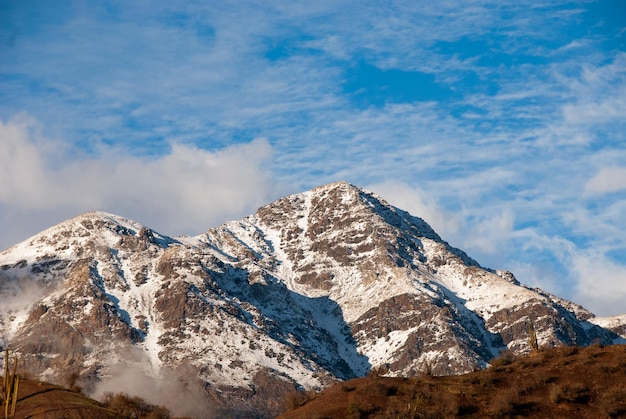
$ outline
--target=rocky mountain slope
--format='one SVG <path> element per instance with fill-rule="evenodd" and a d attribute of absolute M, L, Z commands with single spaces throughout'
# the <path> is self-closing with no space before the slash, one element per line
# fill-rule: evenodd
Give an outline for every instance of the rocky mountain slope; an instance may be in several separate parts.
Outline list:
<path fill-rule="evenodd" d="M 541 346 L 624 342 L 624 319 L 598 319 L 586 309 L 537 289 L 521 286 L 511 273 L 483 268 L 465 253 L 448 245 L 423 220 L 391 206 L 381 198 L 343 181 L 284 198 L 259 209 L 254 215 L 219 226 L 195 237 L 170 238 L 130 220 L 112 214 L 93 212 L 70 219 L 0 253 L 0 344 L 17 351 L 33 374 L 51 382 L 76 381 L 96 395 L 113 387 L 168 406 L 177 414 L 202 416 L 210 408 L 265 415 L 276 412 L 279 394 L 297 388 L 320 389 L 336 381 L 365 375 L 370 369 L 383 367 L 389 376 L 414 375 L 426 369 L 436 375 L 456 374 L 483 368 L 506 347 L 515 353 L 528 353 L 528 323 L 532 321 Z M 180 396 L 181 392 L 194 398 L 193 408 Z"/>

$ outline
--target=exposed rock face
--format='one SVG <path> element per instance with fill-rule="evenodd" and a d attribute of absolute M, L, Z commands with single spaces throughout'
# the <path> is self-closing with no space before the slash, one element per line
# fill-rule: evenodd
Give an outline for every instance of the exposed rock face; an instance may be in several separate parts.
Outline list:
<path fill-rule="evenodd" d="M 98 389 L 99 384 L 115 378 L 118 365 L 140 369 L 143 375 L 158 382 L 173 375 L 199 391 L 211 406 L 270 416 L 279 406 L 269 397 L 294 388 L 320 388 L 333 381 L 364 375 L 372 368 L 384 367 L 389 375 L 413 375 L 425 370 L 439 375 L 463 373 L 484 367 L 505 347 L 517 353 L 529 351 L 527 325 L 532 320 L 541 345 L 588 344 L 596 340 L 607 343 L 619 341 L 621 322 L 605 330 L 591 312 L 549 294 L 521 286 L 511 273 L 485 269 L 461 251 L 448 245 L 422 220 L 391 206 L 377 196 L 342 181 L 278 200 L 243 220 L 227 223 L 198 236 L 172 239 L 122 217 L 98 212 L 85 214 L 58 225 L 0 254 L 0 343 L 16 350 L 35 375 L 58 381 L 78 376 L 87 389 Z"/>

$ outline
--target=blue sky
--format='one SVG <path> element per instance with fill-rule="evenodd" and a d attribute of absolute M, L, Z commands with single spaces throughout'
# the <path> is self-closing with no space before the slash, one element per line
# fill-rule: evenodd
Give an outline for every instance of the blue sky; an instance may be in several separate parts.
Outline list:
<path fill-rule="evenodd" d="M 546 289 L 604 315 L 626 313 L 626 33 L 626 8 L 621 1 L 447 1 L 365 2 L 343 1 L 292 2 L 220 1 L 75 1 L 0 0 L 0 248 L 5 248 L 64 219 L 95 208 L 130 217 L 167 235 L 196 234 L 230 219 L 236 219 L 277 198 L 336 180 L 345 180 L 378 193 L 393 204 L 427 220 L 449 243 L 463 249 L 485 266 L 510 270 L 524 283 Z"/>

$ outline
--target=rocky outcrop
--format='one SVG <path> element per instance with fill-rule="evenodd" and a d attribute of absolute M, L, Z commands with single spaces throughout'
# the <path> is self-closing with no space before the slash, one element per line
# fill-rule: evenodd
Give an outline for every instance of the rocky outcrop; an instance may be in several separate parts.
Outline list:
<path fill-rule="evenodd" d="M 195 237 L 170 238 L 128 219 L 100 212 L 85 214 L 60 224 L 0 254 L 0 341 L 20 354 L 34 375 L 61 383 L 69 373 L 88 391 L 119 376 L 121 371 L 134 371 L 153 383 L 186 383 L 222 412 L 246 411 L 263 416 L 275 413 L 278 406 L 267 399 L 294 388 L 319 389 L 335 381 L 364 375 L 374 368 L 389 375 L 456 374 L 483 368 L 501 351 L 528 352 L 528 322 L 533 323 L 541 346 L 618 342 L 619 324 L 608 330 L 593 322 L 595 315 L 574 304 L 520 284 L 511 273 L 484 268 L 460 250 L 448 245 L 422 220 L 388 204 L 381 198 L 342 181 L 284 198 L 259 209 L 254 215 L 219 226 Z"/>

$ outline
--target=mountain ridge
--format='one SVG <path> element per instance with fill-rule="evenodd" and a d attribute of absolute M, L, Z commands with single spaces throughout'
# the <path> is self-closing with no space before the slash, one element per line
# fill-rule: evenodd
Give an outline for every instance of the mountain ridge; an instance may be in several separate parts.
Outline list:
<path fill-rule="evenodd" d="M 255 214 L 215 227 L 195 236 L 168 237 L 127 218 L 99 211 L 86 213 L 63 222 L 0 253 L 0 296 L 5 303 L 0 311 L 0 344 L 21 353 L 39 378 L 59 382 L 67 372 L 79 376 L 83 387 L 97 394 L 105 384 L 119 382 L 120 371 L 133 371 L 147 381 L 174 383 L 162 377 L 175 377 L 207 400 L 207 404 L 236 411 L 276 413 L 257 396 L 262 382 L 282 388 L 320 389 L 337 380 L 351 379 L 383 366 L 390 376 L 417 375 L 427 369 L 437 375 L 457 374 L 483 368 L 504 349 L 523 354 L 529 352 L 527 326 L 532 321 L 542 346 L 623 342 L 626 335 L 621 317 L 603 319 L 577 305 L 540 290 L 521 286 L 512 273 L 485 268 L 462 251 L 449 245 L 424 220 L 392 206 L 376 195 L 341 181 L 282 198 L 260 208 Z"/>

